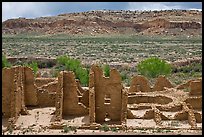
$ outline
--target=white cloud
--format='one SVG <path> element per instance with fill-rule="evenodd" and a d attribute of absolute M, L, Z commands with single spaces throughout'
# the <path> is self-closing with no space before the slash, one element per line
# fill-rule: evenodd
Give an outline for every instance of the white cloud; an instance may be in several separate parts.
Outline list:
<path fill-rule="evenodd" d="M 173 5 L 169 4 L 172 2 L 129 2 L 127 8 L 127 10 L 166 10 L 177 9 L 181 9 L 181 6 L 179 5 Z"/>
<path fill-rule="evenodd" d="M 78 12 L 86 10 L 90 10 L 99 9 L 102 7 L 100 6 L 106 7 L 111 4 L 107 2 L 96 2 L 98 3 L 90 2 L 3 2 L 2 5 L 2 21 L 4 21 L 8 19 L 15 18 L 23 17 L 30 18 L 34 18 L 44 16 L 51 16 L 63 13 L 72 12 Z"/>
<path fill-rule="evenodd" d="M 188 10 L 195 10 L 202 11 L 202 9 L 192 8 Z"/>
<path fill-rule="evenodd" d="M 2 21 L 5 21 L 6 19 L 22 17 L 27 17 L 31 18 L 39 16 L 43 14 L 45 14 L 49 15 L 49 11 L 45 10 L 47 9 L 46 3 L 44 2 L 39 3 L 37 2 L 3 2 L 2 5 Z M 40 7 L 39 5 L 40 3 Z"/>

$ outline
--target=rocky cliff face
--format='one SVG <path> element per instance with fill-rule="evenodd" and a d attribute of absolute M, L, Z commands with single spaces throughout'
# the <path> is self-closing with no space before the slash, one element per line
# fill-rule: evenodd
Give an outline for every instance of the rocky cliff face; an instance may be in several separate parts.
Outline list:
<path fill-rule="evenodd" d="M 151 34 L 156 32 L 158 34 L 164 34 L 161 32 L 168 32 L 169 28 L 172 33 L 172 29 L 182 29 L 182 31 L 174 31 L 179 34 L 186 30 L 193 29 L 197 35 L 201 34 L 202 27 L 201 23 L 202 17 L 202 11 L 171 10 L 169 11 L 148 11 L 144 12 L 134 11 L 92 11 L 86 12 L 65 14 L 61 14 L 57 16 L 36 18 L 37 19 L 28 19 L 24 18 L 12 19 L 7 20 L 2 23 L 2 33 L 5 34 L 33 33 L 31 32 L 46 34 L 56 34 L 60 33 L 77 34 L 89 34 L 93 35 L 98 34 L 126 34 L 124 33 L 132 34 L 139 33 Z"/>

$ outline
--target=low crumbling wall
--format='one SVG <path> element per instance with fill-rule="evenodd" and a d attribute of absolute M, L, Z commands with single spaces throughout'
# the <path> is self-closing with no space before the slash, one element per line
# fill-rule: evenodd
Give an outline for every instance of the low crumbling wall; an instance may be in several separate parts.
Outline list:
<path fill-rule="evenodd" d="M 134 92 L 140 92 L 138 91 L 145 92 L 150 92 L 151 90 L 151 86 L 150 88 L 149 82 L 146 77 L 141 76 L 137 75 L 139 76 L 132 77 L 134 78 L 132 79 L 129 91 L 129 93 Z"/>
<path fill-rule="evenodd" d="M 192 81 L 190 83 L 190 93 L 188 94 L 193 95 L 202 95 L 202 79 L 198 80 Z"/>
<path fill-rule="evenodd" d="M 56 78 L 36 78 L 35 82 L 37 86 L 37 94 L 38 102 L 38 106 L 45 107 L 54 107 L 55 105 L 56 97 L 57 85 L 58 82 Z"/>
<path fill-rule="evenodd" d="M 133 119 L 137 118 L 154 119 L 157 125 L 161 125 L 161 120 L 188 120 L 188 121 L 192 128 L 197 128 L 197 123 L 201 123 L 202 119 L 202 113 L 198 112 L 202 109 L 202 79 L 191 80 L 174 88 L 175 90 L 166 90 L 165 87 L 169 88 L 173 87 L 170 81 L 163 76 L 159 76 L 153 88 L 150 87 L 147 79 L 141 76 L 137 76 L 133 78 L 130 89 L 122 87 L 121 78 L 119 72 L 115 69 L 111 69 L 110 73 L 110 77 L 105 77 L 101 68 L 97 66 L 93 65 L 90 70 L 89 83 L 89 87 L 82 88 L 78 80 L 76 80 L 73 72 L 69 72 L 63 71 L 59 73 L 58 78 L 48 79 L 39 78 L 35 79 L 32 69 L 28 67 L 20 67 L 4 68 L 2 71 L 2 110 L 3 118 L 10 118 L 12 122 L 16 121 L 19 114 L 28 114 L 26 110 L 26 106 L 54 107 L 55 105 L 56 110 L 54 114 L 54 121 L 61 121 L 64 116 L 82 116 L 89 115 L 89 120 L 91 128 L 97 123 L 103 124 L 102 123 L 107 122 L 105 118 L 109 118 L 110 122 L 115 122 L 126 126 L 126 119 L 129 118 Z M 184 99 L 180 100 L 181 98 L 177 100 L 175 96 L 165 95 L 169 92 L 176 92 L 177 89 L 184 89 L 189 87 L 190 92 L 185 94 Z M 150 109 L 141 117 L 134 115 L 130 110 L 141 110 L 143 109 Z M 163 111 L 170 111 L 177 112 L 174 117 L 170 119 L 161 113 Z M 154 95 L 153 91 L 161 91 L 160 94 Z M 127 108 L 128 104 L 130 108 Z M 161 93 L 165 90 L 163 94 Z"/>
<path fill-rule="evenodd" d="M 41 89 L 39 89 L 37 94 L 38 100 L 38 106 L 43 107 L 55 107 L 56 92 L 54 92 L 52 93 L 47 90 Z"/>
<path fill-rule="evenodd" d="M 171 88 L 173 88 L 173 86 L 171 82 L 166 78 L 164 77 L 166 76 L 159 76 L 157 79 L 155 84 L 153 88 L 153 91 L 160 91 L 164 90 L 164 87 Z"/>
<path fill-rule="evenodd" d="M 190 95 L 194 96 L 198 96 L 202 95 L 202 78 L 197 78 L 199 79 L 191 80 L 190 80 L 184 83 L 177 86 L 176 88 L 179 89 L 189 89 L 190 91 L 189 95 L 192 96 Z"/>
<path fill-rule="evenodd" d="M 201 110 L 202 108 L 202 97 L 201 96 L 199 97 L 190 97 L 183 101 L 185 102 L 186 102 L 186 103 L 191 105 L 193 109 L 196 109 Z"/>
<path fill-rule="evenodd" d="M 130 87 L 128 92 L 130 93 L 137 92 L 148 92 L 157 91 L 161 91 L 165 89 L 165 87 L 168 88 L 172 88 L 173 86 L 171 82 L 164 76 L 159 76 L 156 81 L 156 82 L 152 88 L 149 83 L 149 82 L 146 77 L 138 75 L 138 76 L 133 77 L 131 82 Z"/>
<path fill-rule="evenodd" d="M 158 96 L 160 95 L 156 96 L 140 95 L 131 95 L 133 96 L 129 96 L 128 99 L 128 104 L 132 104 L 147 103 L 162 104 L 167 104 L 173 101 L 172 99 L 165 96 Z"/>
<path fill-rule="evenodd" d="M 57 80 L 56 78 L 36 78 L 35 81 L 36 86 L 39 87 L 40 87 L 47 84 L 51 82 L 53 82 Z"/>
<path fill-rule="evenodd" d="M 191 126 L 191 128 L 196 128 L 197 127 L 196 118 L 194 112 L 195 111 L 193 111 L 191 106 L 186 104 L 187 103 L 183 102 L 182 105 L 183 106 L 182 111 L 179 112 L 175 114 L 174 119 L 181 120 L 188 120 L 188 121 Z"/>

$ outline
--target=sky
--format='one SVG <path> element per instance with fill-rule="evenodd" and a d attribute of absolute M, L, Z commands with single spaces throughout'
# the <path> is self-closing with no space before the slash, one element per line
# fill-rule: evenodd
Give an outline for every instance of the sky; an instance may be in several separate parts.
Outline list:
<path fill-rule="evenodd" d="M 202 2 L 2 2 L 2 21 L 13 18 L 17 18 L 21 17 L 28 18 L 33 18 L 49 16 L 53 16 L 64 13 L 81 12 L 93 10 L 104 10 L 102 9 L 111 10 L 169 10 L 173 9 L 192 10 L 190 9 L 202 10 Z"/>

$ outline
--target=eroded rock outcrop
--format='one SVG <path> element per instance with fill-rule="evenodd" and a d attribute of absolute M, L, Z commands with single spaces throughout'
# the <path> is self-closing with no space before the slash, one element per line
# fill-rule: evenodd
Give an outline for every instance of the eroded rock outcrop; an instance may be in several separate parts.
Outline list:
<path fill-rule="evenodd" d="M 57 34 L 61 33 L 74 34 L 89 34 L 93 35 L 100 34 L 130 34 L 130 33 L 134 34 L 136 33 L 143 34 L 147 33 L 148 34 L 162 34 L 169 29 L 174 30 L 182 29 L 182 31 L 173 31 L 176 33 L 181 35 L 186 30 L 193 29 L 197 31 L 196 33 L 200 35 L 200 31 L 202 27 L 201 23 L 202 21 L 202 12 L 196 11 L 184 11 L 178 10 L 176 11 L 171 10 L 167 11 L 161 11 L 157 12 L 151 11 L 146 12 L 134 11 L 90 11 L 78 13 L 61 14 L 57 16 L 51 17 L 44 17 L 33 19 L 20 18 L 16 19 L 11 19 L 7 20 L 2 23 L 2 33 L 5 34 L 33 33 L 34 32 L 45 34 Z M 186 17 L 188 15 L 193 16 L 193 18 Z M 186 33 L 190 33 L 187 30 Z"/>

